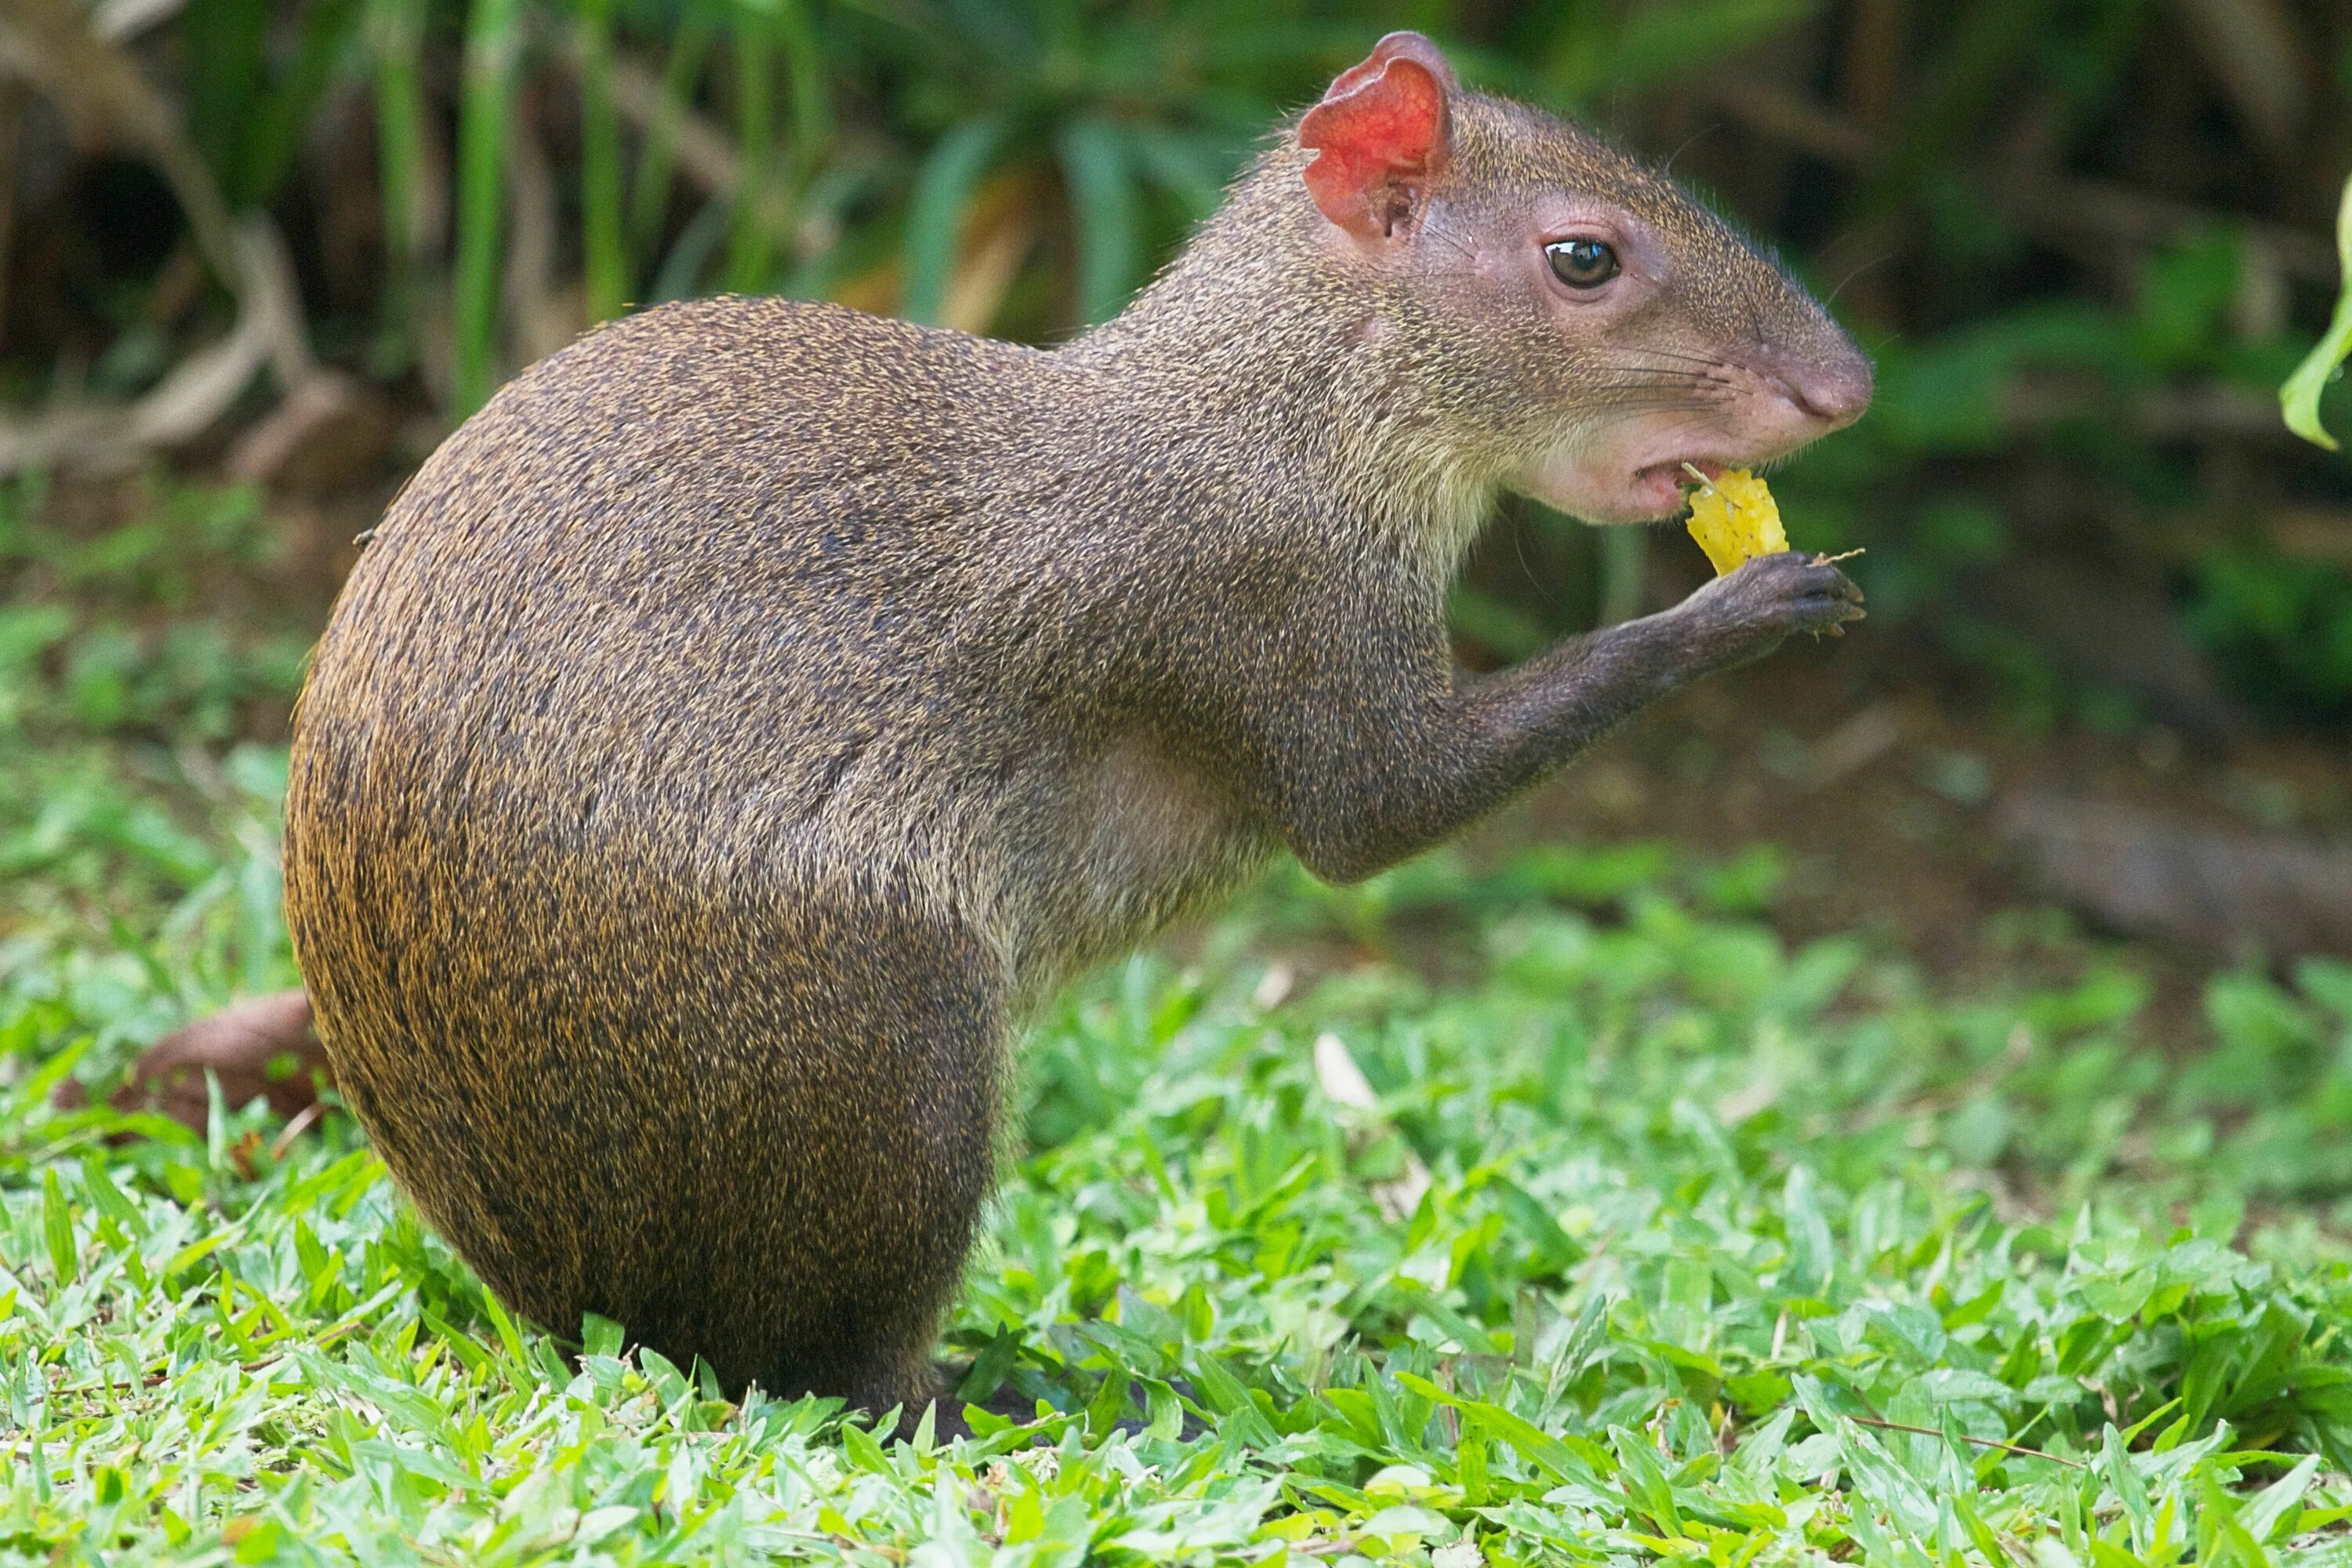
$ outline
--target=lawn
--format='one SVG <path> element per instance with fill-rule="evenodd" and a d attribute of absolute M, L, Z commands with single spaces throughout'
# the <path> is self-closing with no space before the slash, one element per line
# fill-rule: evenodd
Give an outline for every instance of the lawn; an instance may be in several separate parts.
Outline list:
<path fill-rule="evenodd" d="M 1957 994 L 1858 936 L 1789 944 L 1769 921 L 1780 862 L 1769 849 L 1713 864 L 1641 843 L 1435 857 L 1352 890 L 1280 875 L 1214 926 L 1094 978 L 1043 1017 L 1025 1050 L 1005 1182 L 947 1336 L 975 1436 L 891 1437 L 822 1402 L 726 1404 L 689 1369 L 625 1353 L 613 1324 L 518 1325 L 414 1218 L 347 1118 L 286 1139 L 259 1108 L 217 1105 L 208 1131 L 52 1103 L 68 1076 L 100 1085 L 160 1033 L 234 996 L 293 983 L 277 903 L 275 807 L 284 753 L 253 712 L 283 711 L 301 632 L 203 587 L 197 562 L 242 548 L 249 503 L 170 493 L 185 526 L 73 536 L 0 506 L 0 1341 L 5 1563 L 982 1562 L 1364 1560 L 1437 1563 L 1818 1560 L 1985 1564 L 2351 1563 L 2352 965 L 2314 961 L 2213 978 L 2189 1047 L 2160 1047 L 2135 959 L 2027 914 L 1984 933 L 2003 978 Z"/>

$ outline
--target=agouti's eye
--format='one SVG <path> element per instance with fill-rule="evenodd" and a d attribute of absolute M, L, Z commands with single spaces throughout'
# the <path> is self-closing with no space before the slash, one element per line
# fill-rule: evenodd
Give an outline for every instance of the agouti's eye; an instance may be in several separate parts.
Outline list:
<path fill-rule="evenodd" d="M 1573 289 L 1587 289 L 1597 288 L 1620 273 L 1621 266 L 1615 248 L 1604 242 L 1591 238 L 1574 238 L 1552 242 L 1545 247 L 1551 270 L 1562 283 Z"/>

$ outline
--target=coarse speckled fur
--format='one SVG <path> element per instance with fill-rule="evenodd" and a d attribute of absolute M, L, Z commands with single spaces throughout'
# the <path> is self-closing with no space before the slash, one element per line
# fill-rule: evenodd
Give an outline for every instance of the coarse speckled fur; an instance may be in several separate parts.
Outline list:
<path fill-rule="evenodd" d="M 929 1351 L 987 1191 L 1007 1037 L 1054 986 L 1233 888 L 1285 848 L 1327 877 L 1360 877 L 1458 830 L 1671 685 L 1855 615 L 1843 578 L 1790 555 L 1758 563 L 1676 607 L 1479 681 L 1456 672 L 1442 621 L 1446 581 L 1514 466 L 1612 416 L 1740 423 L 1742 353 L 1852 355 L 1842 335 L 1779 271 L 1656 174 L 1535 110 L 1455 91 L 1444 180 L 1424 195 L 1423 253 L 1341 245 L 1301 184 L 1308 154 L 1285 135 L 1165 275 L 1120 318 L 1052 353 L 776 299 L 725 299 L 656 309 L 600 331 L 526 372 L 439 448 L 394 505 L 341 598 L 299 707 L 288 805 L 287 910 L 337 1081 L 416 1206 L 514 1308 L 562 1332 L 595 1311 L 678 1362 L 704 1356 L 727 1385 L 836 1393 L 877 1407 L 932 1392 Z M 1710 359 L 1671 408 L 1444 256 L 1486 215 L 1558 188 L 1622 205 L 1668 240 L 1677 284 L 1636 331 L 1641 345 Z"/>

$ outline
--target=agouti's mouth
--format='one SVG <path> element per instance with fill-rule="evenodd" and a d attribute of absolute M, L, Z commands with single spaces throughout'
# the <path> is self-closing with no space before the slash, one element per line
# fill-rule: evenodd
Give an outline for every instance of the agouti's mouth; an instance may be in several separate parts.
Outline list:
<path fill-rule="evenodd" d="M 1689 471 L 1696 468 L 1710 480 L 1718 478 L 1728 465 L 1706 458 L 1671 460 L 1646 466 L 1635 472 L 1635 483 L 1646 486 L 1662 479 L 1681 487 L 1689 487 L 1696 482 Z"/>
<path fill-rule="evenodd" d="M 1628 487 L 1630 504 L 1649 517 L 1661 518 L 1673 516 L 1681 510 L 1685 492 L 1696 483 L 1690 470 L 1696 469 L 1711 480 L 1720 476 L 1728 464 L 1714 458 L 1679 458 L 1643 466 L 1633 472 Z"/>
<path fill-rule="evenodd" d="M 1536 464 L 1514 479 L 1512 488 L 1589 522 L 1604 524 L 1662 521 L 1678 515 L 1685 505 L 1685 493 L 1696 483 L 1689 470 L 1694 468 L 1712 479 L 1741 462 L 1724 454 L 1700 457 L 1686 450 L 1661 459 L 1635 465 L 1625 462 L 1632 454 L 1561 452 Z"/>

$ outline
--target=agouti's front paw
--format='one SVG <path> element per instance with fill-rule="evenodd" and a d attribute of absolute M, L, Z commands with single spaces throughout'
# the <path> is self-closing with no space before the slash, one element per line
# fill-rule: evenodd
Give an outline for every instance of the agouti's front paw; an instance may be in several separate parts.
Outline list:
<path fill-rule="evenodd" d="M 1822 557 L 1806 552 L 1788 552 L 1758 557 L 1695 592 L 1682 607 L 1696 618 L 1712 663 L 1726 667 L 1748 662 L 1770 652 L 1794 632 L 1843 636 L 1843 624 L 1864 618 L 1863 593 L 1843 572 Z"/>

